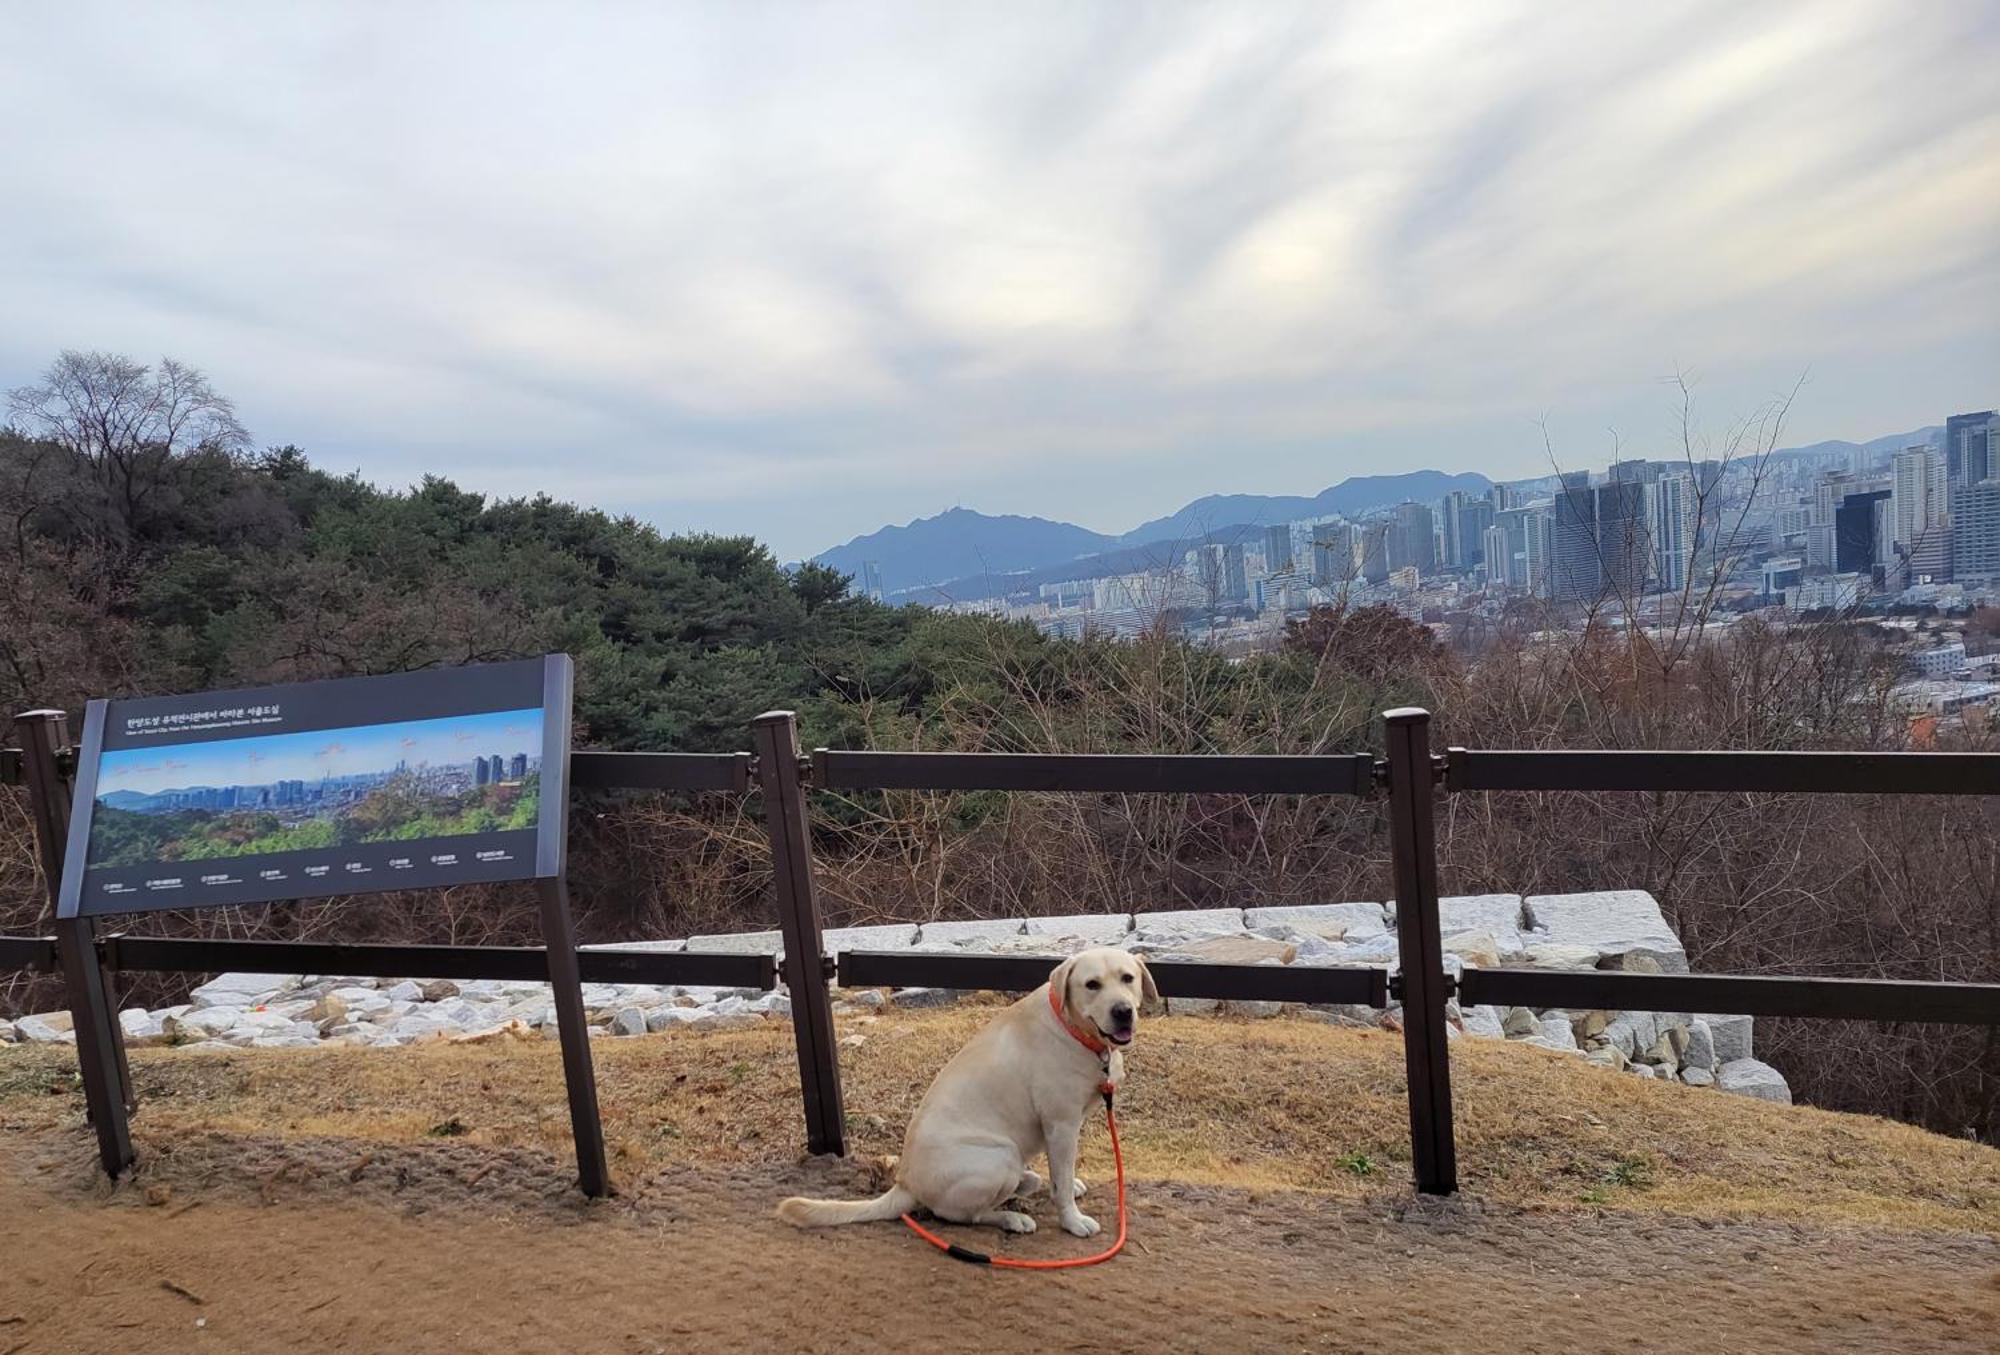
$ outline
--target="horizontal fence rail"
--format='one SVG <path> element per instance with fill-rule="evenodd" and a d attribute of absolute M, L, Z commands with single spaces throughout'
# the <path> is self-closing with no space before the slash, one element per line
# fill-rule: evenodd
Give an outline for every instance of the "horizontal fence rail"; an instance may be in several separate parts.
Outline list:
<path fill-rule="evenodd" d="M 52 972 L 59 968 L 55 939 L 51 937 L 0 936 L 0 970 L 32 970 Z"/>
<path fill-rule="evenodd" d="M 1488 751 L 1454 747 L 1447 750 L 1447 788 L 1453 791 L 1590 791 L 1779 792 L 1926 795 L 2000 795 L 2000 754 L 1983 753 L 1763 751 L 1538 750 Z"/>
<path fill-rule="evenodd" d="M 549 977 L 548 952 L 541 947 L 476 947 L 188 939 L 116 935 L 101 938 L 98 944 L 106 966 L 112 970 L 191 973 L 228 972 L 544 981 Z M 585 982 L 705 986 L 768 989 L 776 984 L 776 964 L 773 956 L 579 948 L 576 959 Z"/>
<path fill-rule="evenodd" d="M 1358 1005 L 1380 1008 L 1388 1006 L 1388 972 L 1380 968 L 1255 965 L 1149 960 L 1147 965 L 1162 996 Z M 840 983 L 846 987 L 915 986 L 963 990 L 1028 991 L 1044 984 L 1065 956 L 948 954 L 905 951 L 842 951 L 835 960 Z"/>
<path fill-rule="evenodd" d="M 2000 1025 L 2000 985 L 1988 984 L 1785 976 L 1662 975 L 1614 972 L 1467 968 L 1457 983 L 1460 1004 L 1733 1014 L 1767 1016 Z"/>
<path fill-rule="evenodd" d="M 570 780 L 574 788 L 597 790 L 659 790 L 701 792 L 745 792 L 750 784 L 750 755 L 746 753 L 702 754 L 596 751 L 578 751 L 571 753 Z"/>
<path fill-rule="evenodd" d="M 1373 791 L 1375 760 L 1368 754 L 1292 755 L 1161 755 L 896 752 L 817 749 L 813 754 L 814 785 L 826 789 L 1059 791 L 1063 792 L 1360 795 Z"/>

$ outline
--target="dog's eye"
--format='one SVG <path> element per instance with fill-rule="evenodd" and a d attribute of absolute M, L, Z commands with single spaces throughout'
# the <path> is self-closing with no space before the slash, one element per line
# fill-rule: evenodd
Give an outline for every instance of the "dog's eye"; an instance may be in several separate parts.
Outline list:
<path fill-rule="evenodd" d="M 1094 979 L 1086 981 L 1085 987 L 1091 991 L 1096 991 L 1102 988 L 1101 981 Z"/>
<path fill-rule="evenodd" d="M 1128 985 L 1132 984 L 1135 980 L 1133 975 L 1129 974 L 1125 974 L 1121 976 L 1121 983 Z"/>

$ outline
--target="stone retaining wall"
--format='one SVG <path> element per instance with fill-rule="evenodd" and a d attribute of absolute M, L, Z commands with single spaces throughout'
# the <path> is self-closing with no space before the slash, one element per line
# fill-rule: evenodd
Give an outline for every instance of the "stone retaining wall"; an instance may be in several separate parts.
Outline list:
<path fill-rule="evenodd" d="M 194 990 L 189 1003 L 154 1011 L 126 1010 L 120 1019 L 131 1044 L 196 1047 L 394 1046 L 430 1040 L 477 1041 L 554 1037 L 555 1025 L 548 986 L 539 983 L 225 974 Z M 1119 945 L 1148 956 L 1242 963 L 1397 966 L 1394 904 L 1348 903 L 867 926 L 826 931 L 826 950 L 911 950 L 1063 954 L 1096 945 Z M 1744 1016 L 1457 1006 L 1448 1005 L 1452 1036 L 1515 1041 L 1582 1058 L 1607 1069 L 1787 1102 L 1791 1095 L 1780 1073 L 1752 1057 L 1752 1018 Z M 1564 895 L 1477 895 L 1440 900 L 1447 968 L 1513 966 L 1685 973 L 1687 954 L 1651 895 L 1641 890 Z M 655 985 L 585 984 L 592 1035 L 611 1038 L 725 1028 L 790 1017 L 786 993 Z M 1284 1014 L 1339 1023 L 1396 1027 L 1399 1010 L 1175 998 L 1170 1012 L 1265 1018 Z M 781 934 L 771 930 L 627 944 L 618 949 L 778 954 Z M 836 991 L 836 1012 L 859 1016 L 888 1004 L 907 1007 L 948 1005 L 958 994 L 932 989 Z M 74 1043 L 66 1011 L 0 1022 L 0 1042 Z"/>

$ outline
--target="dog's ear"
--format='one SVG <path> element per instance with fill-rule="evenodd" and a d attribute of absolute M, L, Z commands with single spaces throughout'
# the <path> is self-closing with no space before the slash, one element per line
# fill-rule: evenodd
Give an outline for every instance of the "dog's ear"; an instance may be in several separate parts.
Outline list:
<path fill-rule="evenodd" d="M 1161 1000 L 1160 994 L 1145 957 L 1135 955 L 1141 981 L 1143 1003 L 1149 1003 L 1157 1007 Z"/>
<path fill-rule="evenodd" d="M 1052 971 L 1049 982 L 1050 990 L 1057 996 L 1057 1003 L 1064 1019 L 1074 1024 L 1077 1018 L 1073 1008 L 1073 995 L 1071 989 L 1075 960 L 1073 955 L 1061 963 Z"/>

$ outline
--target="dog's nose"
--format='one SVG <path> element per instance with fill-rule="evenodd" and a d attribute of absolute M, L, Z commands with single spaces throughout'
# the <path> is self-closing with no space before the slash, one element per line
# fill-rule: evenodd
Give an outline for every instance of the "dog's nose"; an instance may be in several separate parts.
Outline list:
<path fill-rule="evenodd" d="M 1129 1024 L 1133 1018 L 1134 1010 L 1130 1004 L 1120 1003 L 1112 1007 L 1111 1014 L 1115 1022 L 1122 1024 Z"/>

